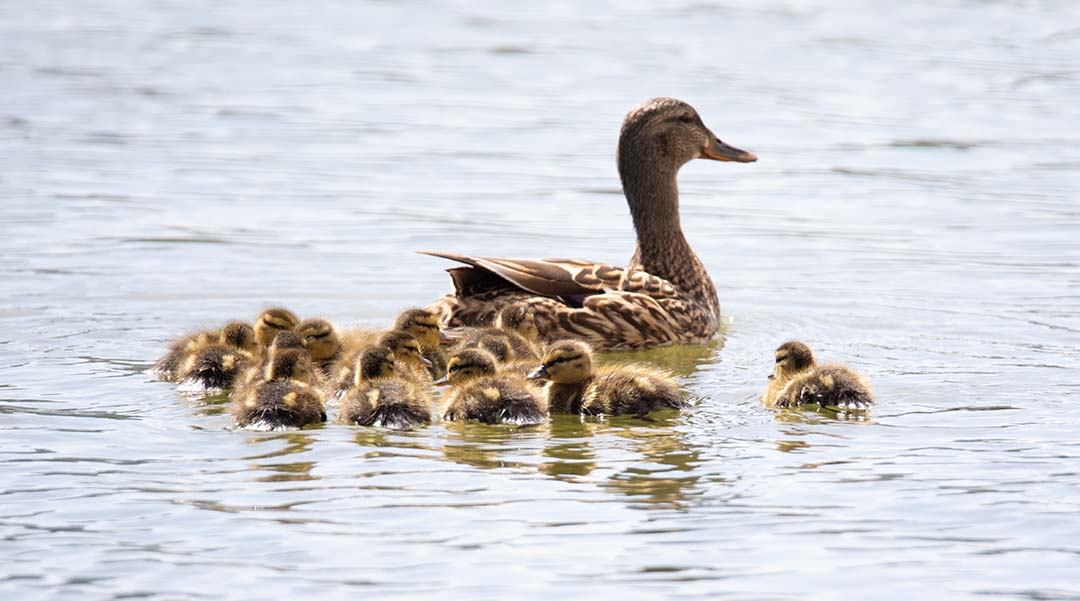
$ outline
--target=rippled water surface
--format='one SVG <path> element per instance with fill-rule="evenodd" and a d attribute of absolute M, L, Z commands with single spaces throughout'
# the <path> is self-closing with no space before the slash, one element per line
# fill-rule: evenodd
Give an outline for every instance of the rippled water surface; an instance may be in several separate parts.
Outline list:
<path fill-rule="evenodd" d="M 1080 3 L 979 1 L 876 3 L 829 1 L 573 3 L 267 2 L 120 2 L 2 2 L 0 31 L 0 596 L 6 599 L 255 598 L 639 599 L 717 597 L 747 599 L 1080 598 L 1080 82 Z M 450 288 L 443 261 L 411 253 L 426 248 L 499 256 L 573 256 L 625 264 L 634 240 L 612 159 L 619 123 L 631 105 L 660 94 L 689 100 L 723 139 L 760 155 L 755 165 L 692 162 L 681 173 L 683 226 L 716 281 L 729 325 L 722 345 L 648 353 L 647 358 L 677 370 L 699 404 L 681 415 L 582 423 L 568 416 L 528 430 L 452 423 L 405 434 L 332 425 L 294 433 L 229 433 L 222 398 L 188 397 L 145 374 L 170 337 L 278 304 L 347 323 L 384 324 L 402 307 L 426 303 Z M 872 379 L 881 403 L 867 421 L 813 413 L 771 414 L 757 402 L 776 344 L 794 336 L 812 343 L 824 359 L 847 361 Z"/>

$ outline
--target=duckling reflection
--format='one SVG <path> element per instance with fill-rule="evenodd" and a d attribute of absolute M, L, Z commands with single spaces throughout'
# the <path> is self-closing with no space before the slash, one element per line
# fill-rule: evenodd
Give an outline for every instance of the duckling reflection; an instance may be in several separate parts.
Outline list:
<path fill-rule="evenodd" d="M 452 462 L 481 469 L 519 469 L 531 472 L 536 469 L 537 457 L 544 447 L 546 436 L 546 422 L 526 429 L 490 425 L 475 421 L 452 421 L 443 424 L 448 433 L 452 433 L 454 437 L 446 441 L 441 450 L 445 459 Z"/>
<path fill-rule="evenodd" d="M 675 414 L 658 418 L 647 426 L 640 426 L 640 421 L 628 416 L 615 417 L 605 422 L 583 421 L 576 416 L 558 416 L 552 418 L 548 443 L 541 453 L 546 459 L 539 467 L 540 471 L 558 480 L 581 483 L 594 481 L 594 473 L 603 478 L 595 481 L 602 488 L 631 498 L 634 504 L 647 509 L 683 508 L 704 492 L 699 466 L 704 463 L 701 452 L 690 444 L 683 433 L 674 429 L 680 419 Z M 611 475 L 602 467 L 628 465 L 628 467 Z M 610 455 L 615 456 L 615 461 L 606 459 Z"/>
<path fill-rule="evenodd" d="M 257 481 L 265 482 L 286 481 L 302 481 L 320 479 L 311 473 L 317 464 L 313 461 L 295 461 L 284 463 L 273 463 L 261 461 L 271 459 L 290 459 L 308 452 L 317 439 L 309 433 L 301 431 L 288 431 L 268 436 L 250 437 L 248 443 L 260 445 L 284 445 L 269 452 L 243 457 L 243 460 L 256 462 L 249 465 L 252 470 L 270 472 L 266 475 L 259 477 Z"/>

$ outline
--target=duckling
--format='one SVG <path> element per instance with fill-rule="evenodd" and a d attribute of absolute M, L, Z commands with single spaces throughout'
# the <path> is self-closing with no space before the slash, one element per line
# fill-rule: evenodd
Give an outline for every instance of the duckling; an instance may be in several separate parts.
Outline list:
<path fill-rule="evenodd" d="M 353 385 L 340 400 L 339 421 L 349 424 L 378 426 L 396 429 L 411 429 L 431 422 L 431 414 L 429 400 L 413 382 L 398 376 L 395 370 L 396 357 L 390 349 L 385 347 L 372 347 L 363 352 L 357 363 Z"/>
<path fill-rule="evenodd" d="M 304 321 L 297 326 L 296 333 L 301 337 L 313 361 L 324 377 L 330 376 L 337 361 L 341 358 L 342 350 L 341 340 L 336 330 L 328 320 L 320 318 L 312 318 Z"/>
<path fill-rule="evenodd" d="M 581 341 L 565 340 L 553 344 L 545 354 L 542 365 L 529 375 L 530 379 L 547 380 L 546 395 L 552 411 L 562 413 L 580 413 L 586 415 L 608 415 L 631 414 L 643 416 L 653 410 L 686 408 L 689 404 L 681 393 L 679 384 L 668 372 L 643 365 L 623 365 L 594 368 L 591 347 Z"/>
<path fill-rule="evenodd" d="M 454 342 L 441 331 L 439 322 L 435 314 L 428 310 L 414 308 L 402 312 L 396 319 L 392 329 L 405 331 L 414 336 L 419 343 L 425 357 L 432 362 L 431 371 L 434 376 L 440 376 L 446 373 L 446 354 L 443 350 L 443 347 Z"/>
<path fill-rule="evenodd" d="M 490 352 L 496 358 L 498 371 L 518 374 L 522 376 L 526 376 L 534 369 L 536 361 L 534 357 L 519 358 L 514 348 L 512 341 L 506 332 L 496 330 L 478 338 L 474 347 Z"/>
<path fill-rule="evenodd" d="M 182 371 L 184 375 L 181 379 L 185 387 L 208 391 L 232 388 L 234 384 L 240 377 L 256 361 L 253 353 L 256 349 L 254 329 L 248 324 L 241 322 L 230 322 L 221 329 L 218 341 L 203 348 L 187 360 Z"/>
<path fill-rule="evenodd" d="M 419 343 L 414 336 L 403 330 L 392 330 L 382 335 L 373 346 L 386 347 L 393 353 L 396 359 L 395 370 L 398 375 L 415 383 L 424 391 L 430 394 L 433 380 L 430 370 L 432 364 L 430 360 L 423 356 Z M 331 388 L 338 398 L 354 385 L 356 361 L 351 364 L 340 367 L 334 376 Z"/>
<path fill-rule="evenodd" d="M 465 349 L 457 352 L 448 360 L 447 375 L 435 384 L 440 385 L 451 385 L 451 390 L 446 393 L 440 413 L 445 421 L 473 419 L 489 424 L 502 423 L 521 425 L 536 425 L 547 419 L 547 406 L 543 399 L 524 377 L 509 373 L 497 374 L 497 359 L 490 352 L 480 349 Z"/>
<path fill-rule="evenodd" d="M 836 364 L 818 365 L 811 349 L 806 344 L 796 341 L 790 341 L 783 344 L 776 350 L 774 371 L 762 396 L 763 406 L 772 409 L 797 406 L 807 404 L 816 404 L 822 407 L 833 407 L 843 410 L 867 410 L 873 405 L 873 396 L 868 383 L 857 373 L 842 365 Z"/>
<path fill-rule="evenodd" d="M 236 427 L 263 431 L 297 428 L 326 421 L 325 401 L 320 392 L 312 385 L 315 368 L 306 350 L 292 348 L 275 352 L 265 372 L 265 379 L 235 396 L 232 402 L 231 411 Z"/>
<path fill-rule="evenodd" d="M 263 311 L 257 318 L 254 327 L 257 343 L 263 347 L 269 347 L 279 332 L 294 330 L 300 322 L 297 316 L 284 308 L 271 308 Z"/>
<path fill-rule="evenodd" d="M 534 363 L 540 359 L 540 354 L 534 341 L 538 340 L 539 333 L 531 312 L 525 304 L 513 304 L 502 309 L 496 315 L 494 326 L 474 328 L 468 329 L 466 335 L 457 342 L 457 349 L 475 348 L 479 345 L 479 341 L 485 337 L 496 336 L 504 338 L 511 347 L 516 358 Z"/>
<path fill-rule="evenodd" d="M 244 389 L 257 383 L 266 378 L 265 374 L 277 353 L 287 350 L 297 350 L 307 352 L 305 339 L 296 331 L 286 330 L 276 334 L 268 348 L 256 353 L 252 360 L 236 382 L 235 388 Z M 319 374 L 313 371 L 312 383 L 317 385 L 319 381 Z"/>
<path fill-rule="evenodd" d="M 536 324 L 534 312 L 527 304 L 517 303 L 505 307 L 496 315 L 495 327 L 509 335 L 515 356 L 519 359 L 539 360 L 541 355 L 536 344 L 540 339 L 539 329 Z"/>
<path fill-rule="evenodd" d="M 186 373 L 186 363 L 200 351 L 204 348 L 217 342 L 220 337 L 220 330 L 202 330 L 184 336 L 170 343 L 167 352 L 151 367 L 151 372 L 164 381 L 180 381 Z"/>

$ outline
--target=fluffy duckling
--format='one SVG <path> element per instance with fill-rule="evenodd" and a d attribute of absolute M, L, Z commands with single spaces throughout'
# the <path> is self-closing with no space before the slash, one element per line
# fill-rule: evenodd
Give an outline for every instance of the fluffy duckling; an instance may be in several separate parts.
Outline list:
<path fill-rule="evenodd" d="M 505 339 L 512 349 L 513 356 L 521 360 L 528 360 L 534 364 L 541 358 L 536 342 L 539 336 L 538 330 L 531 312 L 524 304 L 513 304 L 504 308 L 496 315 L 494 327 L 483 327 L 471 329 L 465 337 L 460 339 L 457 344 L 457 349 L 476 348 L 480 346 L 480 341 L 492 337 L 499 337 Z"/>
<path fill-rule="evenodd" d="M 313 361 L 325 378 L 330 376 L 337 362 L 341 359 L 342 351 L 341 339 L 334 327 L 328 320 L 321 318 L 312 318 L 304 321 L 297 326 L 296 332 L 302 339 Z"/>
<path fill-rule="evenodd" d="M 446 393 L 440 414 L 444 420 L 460 420 L 473 419 L 486 423 L 506 423 L 520 425 L 536 425 L 547 418 L 547 405 L 523 376 L 510 373 L 497 374 L 497 360 L 490 352 L 479 349 L 465 349 L 457 352 L 449 359 L 447 366 L 447 376 L 435 384 L 448 384 L 453 388 Z"/>
<path fill-rule="evenodd" d="M 403 312 L 396 318 L 392 330 L 402 330 L 414 336 L 419 343 L 425 357 L 433 364 L 431 368 L 433 375 L 440 376 L 445 373 L 447 357 L 442 347 L 453 342 L 441 331 L 438 319 L 430 310 L 413 308 Z"/>
<path fill-rule="evenodd" d="M 154 365 L 151 370 L 160 379 L 166 381 L 179 381 L 186 375 L 186 363 L 204 348 L 218 342 L 220 338 L 220 330 L 203 330 L 181 337 L 170 344 L 166 352 Z"/>
<path fill-rule="evenodd" d="M 524 359 L 517 355 L 513 341 L 503 331 L 496 331 L 478 338 L 474 348 L 485 350 L 491 353 L 496 359 L 498 372 L 507 372 L 526 376 L 535 368 L 536 360 L 529 354 Z"/>
<path fill-rule="evenodd" d="M 423 356 L 421 347 L 414 336 L 403 330 L 391 330 L 383 335 L 373 346 L 384 347 L 388 348 L 395 356 L 395 372 L 402 377 L 412 381 L 430 394 L 430 390 L 433 380 L 430 370 L 432 364 L 430 360 Z M 354 360 L 353 364 L 340 367 L 337 372 L 332 389 L 340 396 L 353 386 L 358 362 Z"/>
<path fill-rule="evenodd" d="M 320 423 L 326 420 L 325 402 L 321 394 L 313 385 L 314 367 L 308 354 L 303 349 L 285 349 L 275 352 L 265 372 L 265 379 L 237 395 L 232 402 L 231 411 L 236 427 L 263 431 L 300 428 L 310 424 Z"/>
<path fill-rule="evenodd" d="M 241 322 L 230 322 L 221 329 L 218 341 L 203 348 L 187 360 L 183 369 L 182 386 L 208 391 L 232 388 L 246 370 L 255 363 L 256 344 L 254 330 L 251 325 Z"/>
<path fill-rule="evenodd" d="M 843 365 L 835 364 L 818 365 L 812 351 L 806 344 L 796 341 L 790 341 L 783 344 L 776 350 L 774 371 L 762 396 L 763 405 L 771 409 L 797 406 L 807 404 L 816 404 L 822 407 L 834 407 L 843 410 L 868 410 L 873 403 L 872 393 L 868 383 L 858 374 Z"/>
<path fill-rule="evenodd" d="M 294 330 L 300 322 L 296 315 L 283 308 L 271 308 L 263 311 L 257 318 L 254 327 L 256 339 L 259 345 L 265 348 L 270 346 L 274 339 L 280 332 Z"/>
<path fill-rule="evenodd" d="M 246 388 L 266 379 L 266 373 L 276 354 L 286 350 L 295 350 L 307 352 L 305 340 L 296 331 L 286 330 L 278 333 L 273 339 L 269 347 L 258 352 L 245 371 L 241 374 L 236 382 L 236 389 Z M 312 383 L 318 383 L 319 379 L 313 367 Z"/>
<path fill-rule="evenodd" d="M 677 381 L 666 371 L 641 365 L 623 365 L 594 368 L 591 348 L 583 342 L 566 340 L 553 344 L 545 354 L 542 365 L 529 375 L 530 379 L 547 380 L 546 392 L 549 405 L 553 412 L 592 415 L 608 415 L 631 414 L 642 416 L 654 410 L 683 408 L 688 406 Z"/>
<path fill-rule="evenodd" d="M 505 307 L 496 315 L 495 327 L 509 335 L 514 350 L 515 356 L 522 360 L 527 359 L 538 360 L 542 357 L 537 346 L 540 336 L 533 312 L 528 305 L 517 303 Z"/>
<path fill-rule="evenodd" d="M 398 376 L 395 371 L 396 356 L 387 347 L 371 347 L 362 354 L 355 369 L 355 377 L 353 385 L 340 400 L 339 421 L 349 424 L 378 426 L 396 429 L 409 429 L 430 423 L 431 415 L 429 400 L 414 382 Z"/>

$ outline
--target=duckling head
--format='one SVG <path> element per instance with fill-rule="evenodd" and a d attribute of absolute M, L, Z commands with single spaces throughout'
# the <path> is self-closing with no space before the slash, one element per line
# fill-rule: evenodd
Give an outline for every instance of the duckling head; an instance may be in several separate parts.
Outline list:
<path fill-rule="evenodd" d="M 801 372 L 814 367 L 816 362 L 811 349 L 806 344 L 796 341 L 790 341 L 784 343 L 776 350 L 774 372 L 768 379 L 785 380 Z"/>
<path fill-rule="evenodd" d="M 505 335 L 493 334 L 486 334 L 477 340 L 475 347 L 487 351 L 501 364 L 513 359 L 514 353 L 509 341 Z"/>
<path fill-rule="evenodd" d="M 230 347 L 251 352 L 255 350 L 257 344 L 254 329 L 251 325 L 243 322 L 228 322 L 221 330 L 219 342 L 224 345 Z"/>
<path fill-rule="evenodd" d="M 270 347 L 271 354 L 284 349 L 293 349 L 306 350 L 306 340 L 297 332 L 288 330 L 280 332 L 274 337 Z"/>
<path fill-rule="evenodd" d="M 265 347 L 269 346 L 280 332 L 294 330 L 299 323 L 299 319 L 291 312 L 283 308 L 271 308 L 262 312 L 257 318 L 254 327 L 256 339 L 259 344 Z"/>
<path fill-rule="evenodd" d="M 266 381 L 279 380 L 296 380 L 310 384 L 313 378 L 313 365 L 309 355 L 304 349 L 288 348 L 279 350 L 272 354 L 264 374 Z"/>
<path fill-rule="evenodd" d="M 396 375 L 394 367 L 395 355 L 390 349 L 384 346 L 372 346 L 363 352 L 357 362 L 357 367 L 355 371 L 355 384 L 358 385 L 363 382 L 377 379 L 394 377 Z"/>
<path fill-rule="evenodd" d="M 304 321 L 297 326 L 296 332 L 304 341 L 305 345 L 313 360 L 317 362 L 326 361 L 334 357 L 340 349 L 341 345 L 340 339 L 334 327 L 328 320 L 320 318 L 312 318 Z"/>
<path fill-rule="evenodd" d="M 539 336 L 539 332 L 535 320 L 534 312 L 525 304 L 517 303 L 508 306 L 502 309 L 496 316 L 495 327 L 499 329 L 513 331 L 530 340 L 536 340 Z"/>
<path fill-rule="evenodd" d="M 424 349 L 435 349 L 447 340 L 441 331 L 438 319 L 432 312 L 424 309 L 409 309 L 399 315 L 394 323 L 393 330 L 403 330 L 413 335 Z"/>
<path fill-rule="evenodd" d="M 703 122 L 695 109 L 685 102 L 671 98 L 653 98 L 631 109 L 623 121 L 617 152 L 617 159 L 619 171 L 626 185 L 626 176 L 630 171 L 642 172 L 647 164 L 652 171 L 673 175 L 684 164 L 696 158 L 702 158 L 720 161 L 751 162 L 758 160 L 755 155 L 722 142 Z"/>
<path fill-rule="evenodd" d="M 578 384 L 590 377 L 593 372 L 591 348 L 583 342 L 570 340 L 565 340 L 553 344 L 547 351 L 544 356 L 542 365 L 528 375 L 529 379 L 545 379 L 558 384 Z"/>
<path fill-rule="evenodd" d="M 447 372 L 445 377 L 436 382 L 437 385 L 458 385 L 478 377 L 496 374 L 497 360 L 490 352 L 480 349 L 472 348 L 459 351 L 450 358 L 447 364 Z"/>
<path fill-rule="evenodd" d="M 380 338 L 378 345 L 390 349 L 397 359 L 407 364 L 429 366 L 433 363 L 423 355 L 420 344 L 416 337 L 404 330 L 391 330 Z"/>

